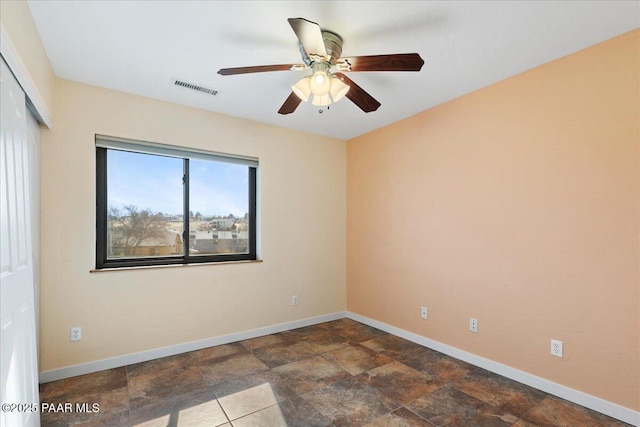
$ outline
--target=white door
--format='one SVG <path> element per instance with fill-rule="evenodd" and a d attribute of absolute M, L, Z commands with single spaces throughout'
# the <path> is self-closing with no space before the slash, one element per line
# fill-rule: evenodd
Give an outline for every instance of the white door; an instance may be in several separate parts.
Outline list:
<path fill-rule="evenodd" d="M 26 110 L 24 93 L 5 63 L 1 61 L 0 78 L 1 82 L 0 127 L 0 237 L 1 241 L 0 262 L 0 345 L 1 349 L 0 370 L 0 400 L 3 405 L 0 414 L 1 426 L 40 426 L 39 412 L 35 411 L 39 402 L 34 292 L 34 272 L 32 240 L 32 170 L 35 160 L 29 145 L 27 128 L 30 113 Z"/>

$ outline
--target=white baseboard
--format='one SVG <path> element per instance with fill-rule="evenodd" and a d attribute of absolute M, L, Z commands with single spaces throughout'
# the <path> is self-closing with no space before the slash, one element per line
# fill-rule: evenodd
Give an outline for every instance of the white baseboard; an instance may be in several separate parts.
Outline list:
<path fill-rule="evenodd" d="M 640 426 L 640 412 L 636 411 L 568 387 L 550 381 L 500 363 L 473 354 L 425 337 L 352 312 L 347 312 L 346 316 L 351 319 L 376 328 L 424 346 L 471 364 L 556 396 L 630 424 L 636 426 Z"/>
<path fill-rule="evenodd" d="M 640 426 L 640 412 L 616 404 L 502 364 L 387 324 L 352 312 L 338 312 L 329 314 L 250 330 L 137 353 L 41 372 L 39 378 L 40 384 L 71 377 L 129 365 L 218 345 L 226 344 L 334 320 L 346 317 L 400 337 L 503 376 L 628 423 L 635 426 Z"/>
<path fill-rule="evenodd" d="M 209 347 L 235 342 L 303 327 L 347 317 L 345 312 L 334 313 L 255 329 L 176 345 L 105 359 L 41 372 L 39 376 L 39 382 L 44 383 L 128 365 L 202 349 Z"/>

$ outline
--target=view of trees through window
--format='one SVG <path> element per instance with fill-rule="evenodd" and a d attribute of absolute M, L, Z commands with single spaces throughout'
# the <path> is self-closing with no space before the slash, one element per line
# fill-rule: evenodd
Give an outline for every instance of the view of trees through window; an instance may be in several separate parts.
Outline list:
<path fill-rule="evenodd" d="M 249 252 L 249 226 L 248 167 L 236 164 L 196 159 L 189 160 L 188 173 L 189 200 L 187 217 L 185 221 L 184 193 L 185 160 L 180 158 L 108 149 L 107 154 L 107 216 L 106 255 L 107 259 L 184 256 L 188 240 L 189 256 L 228 254 L 245 254 Z M 188 232 L 184 233 L 186 221 L 188 225 Z"/>

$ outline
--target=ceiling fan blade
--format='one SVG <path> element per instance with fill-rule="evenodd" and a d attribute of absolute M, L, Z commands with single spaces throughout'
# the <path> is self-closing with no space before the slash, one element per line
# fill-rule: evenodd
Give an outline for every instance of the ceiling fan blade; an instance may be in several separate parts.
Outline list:
<path fill-rule="evenodd" d="M 307 67 L 302 64 L 280 64 L 278 65 L 273 65 L 251 66 L 247 67 L 225 68 L 219 70 L 217 73 L 224 76 L 229 75 L 233 75 L 251 73 L 267 72 L 274 71 L 283 71 L 303 69 Z"/>
<path fill-rule="evenodd" d="M 403 54 L 373 55 L 369 56 L 360 56 L 341 58 L 338 63 L 350 64 L 350 71 L 420 71 L 425 61 L 416 53 L 405 53 Z"/>
<path fill-rule="evenodd" d="M 345 96 L 366 113 L 376 111 L 381 105 L 379 102 L 363 89 L 342 73 L 335 73 L 334 75 L 341 79 L 346 84 L 351 87 Z"/>
<path fill-rule="evenodd" d="M 308 57 L 317 56 L 328 57 L 321 30 L 318 24 L 303 18 L 289 18 L 288 21 L 306 53 Z"/>
<path fill-rule="evenodd" d="M 286 115 L 294 112 L 298 106 L 302 101 L 296 94 L 292 92 L 289 96 L 285 101 L 281 107 L 278 112 L 279 114 Z"/>

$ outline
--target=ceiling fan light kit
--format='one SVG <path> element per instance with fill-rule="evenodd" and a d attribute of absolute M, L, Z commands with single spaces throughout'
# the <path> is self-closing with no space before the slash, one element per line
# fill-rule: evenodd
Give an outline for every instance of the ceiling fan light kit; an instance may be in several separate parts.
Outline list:
<path fill-rule="evenodd" d="M 306 76 L 295 84 L 291 86 L 292 92 L 304 102 L 308 102 L 310 95 L 314 95 L 312 100 L 312 104 L 318 106 L 326 106 L 338 101 L 346 95 L 350 88 L 339 78 L 333 75 L 328 72 L 329 68 L 323 63 L 314 63 L 312 68 L 317 69 L 312 76 Z"/>
<path fill-rule="evenodd" d="M 420 71 L 424 62 L 418 53 L 361 56 L 341 58 L 343 39 L 334 32 L 321 29 L 317 23 L 301 18 L 291 18 L 287 20 L 298 38 L 303 64 L 281 64 L 220 69 L 217 74 L 228 75 L 274 71 L 297 71 L 311 68 L 313 74 L 303 78 L 291 87 L 292 91 L 278 112 L 283 115 L 293 113 L 301 102 L 307 102 L 312 94 L 313 96 L 311 103 L 316 106 L 327 106 L 346 96 L 364 112 L 376 111 L 380 104 L 371 95 L 343 74 L 343 72 L 366 71 Z M 331 68 L 335 68 L 337 73 L 331 74 Z"/>
<path fill-rule="evenodd" d="M 309 82 L 310 88 L 312 93 L 317 96 L 323 96 L 329 93 L 330 87 L 329 64 L 321 62 L 319 63 L 317 62 L 312 64 L 313 73 Z"/>

